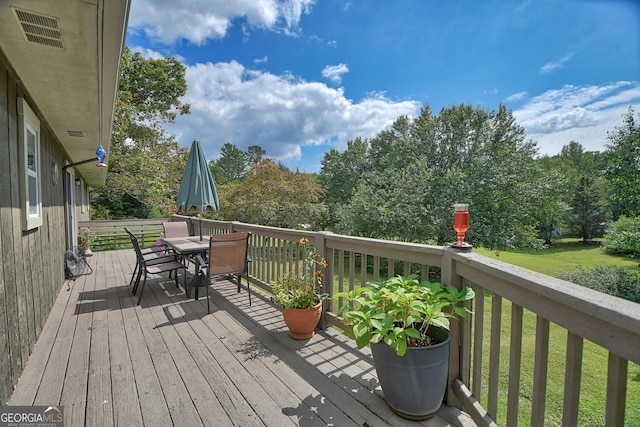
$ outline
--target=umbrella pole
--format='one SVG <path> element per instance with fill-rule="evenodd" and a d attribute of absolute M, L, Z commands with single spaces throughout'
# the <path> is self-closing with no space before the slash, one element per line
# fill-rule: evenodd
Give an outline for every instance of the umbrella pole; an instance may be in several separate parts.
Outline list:
<path fill-rule="evenodd" d="M 200 240 L 200 241 L 204 240 L 202 238 L 202 219 L 203 217 L 202 213 L 199 213 L 198 216 L 199 222 Z"/>

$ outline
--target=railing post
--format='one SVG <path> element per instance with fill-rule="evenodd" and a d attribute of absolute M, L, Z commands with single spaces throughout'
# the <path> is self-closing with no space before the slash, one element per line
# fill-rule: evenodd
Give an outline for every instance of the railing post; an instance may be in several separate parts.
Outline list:
<path fill-rule="evenodd" d="M 445 397 L 446 404 L 453 407 L 462 408 L 462 404 L 454 392 L 453 381 L 459 377 L 465 385 L 469 384 L 468 378 L 463 378 L 462 372 L 467 371 L 464 367 L 464 363 L 468 363 L 470 348 L 470 344 L 468 339 L 464 339 L 464 330 L 462 327 L 462 320 L 458 321 L 452 319 L 450 326 L 450 349 L 448 382 L 447 393 Z M 441 265 L 441 282 L 446 285 L 451 285 L 459 289 L 462 287 L 462 279 L 455 271 L 455 264 L 453 258 L 454 249 L 450 247 L 444 247 Z"/>
<path fill-rule="evenodd" d="M 242 223 L 238 221 L 230 221 L 231 226 L 229 231 L 231 232 L 235 232 L 236 231 L 236 227 L 237 225 L 241 225 Z"/>
<path fill-rule="evenodd" d="M 332 302 L 333 294 L 333 257 L 330 257 L 327 251 L 326 240 L 326 236 L 332 234 L 331 232 L 327 231 L 315 232 L 315 243 L 316 253 L 320 254 L 321 258 L 325 258 L 328 264 L 328 267 L 320 267 L 320 272 L 323 276 L 322 287 L 322 293 L 330 296 L 329 298 L 323 301 L 323 309 L 320 321 L 318 327 L 321 329 L 325 329 L 330 325 L 326 320 L 325 313 L 329 310 Z"/>

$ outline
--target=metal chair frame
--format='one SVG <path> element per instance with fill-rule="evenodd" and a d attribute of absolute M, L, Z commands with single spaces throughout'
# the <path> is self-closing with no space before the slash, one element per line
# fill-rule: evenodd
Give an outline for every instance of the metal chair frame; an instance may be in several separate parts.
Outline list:
<path fill-rule="evenodd" d="M 182 269 L 186 272 L 184 264 L 177 260 L 175 255 L 164 255 L 145 258 L 140 247 L 137 237 L 126 228 L 124 229 L 129 235 L 135 250 L 137 257 L 137 272 L 134 285 L 132 290 L 132 294 L 136 295 L 142 276 L 144 275 L 138 298 L 137 305 L 140 305 L 142 296 L 147 280 L 147 274 L 158 274 L 166 272 L 175 272 L 175 278 L 176 287 L 179 287 L 177 270 Z"/>
<path fill-rule="evenodd" d="M 247 288 L 249 299 L 249 304 L 251 307 L 251 299 L 250 282 L 248 276 L 248 263 L 252 261 L 248 254 L 248 244 L 251 233 L 229 233 L 213 235 L 210 238 L 208 262 L 200 255 L 196 256 L 197 270 L 196 268 L 197 280 L 195 286 L 195 299 L 198 299 L 198 291 L 199 287 L 206 286 L 207 308 L 209 314 L 210 309 L 209 286 L 213 284 L 219 277 L 234 278 L 237 284 L 237 293 L 241 291 L 243 273 L 247 276 Z"/>

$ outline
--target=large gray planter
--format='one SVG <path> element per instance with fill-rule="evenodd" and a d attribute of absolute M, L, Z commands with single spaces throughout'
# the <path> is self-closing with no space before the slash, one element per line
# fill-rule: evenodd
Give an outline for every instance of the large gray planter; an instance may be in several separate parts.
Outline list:
<path fill-rule="evenodd" d="M 371 348 L 376 372 L 386 400 L 391 409 L 402 417 L 414 420 L 426 419 L 432 417 L 440 407 L 443 401 L 447 385 L 450 337 L 448 331 L 440 329 L 440 333 L 447 335 L 445 340 L 433 346 L 408 348 L 406 354 L 401 357 L 397 355 L 394 349 L 384 344 L 372 343 Z"/>

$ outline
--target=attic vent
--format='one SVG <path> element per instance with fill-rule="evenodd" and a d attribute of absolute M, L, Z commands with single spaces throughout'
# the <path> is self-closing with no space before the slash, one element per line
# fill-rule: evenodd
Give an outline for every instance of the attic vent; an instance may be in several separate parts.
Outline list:
<path fill-rule="evenodd" d="M 84 131 L 80 131 L 68 130 L 68 135 L 72 137 L 83 137 L 85 136 L 83 132 Z"/>
<path fill-rule="evenodd" d="M 58 18 L 43 15 L 19 9 L 14 9 L 17 18 L 22 27 L 24 33 L 28 41 L 52 47 L 64 48 Z"/>

